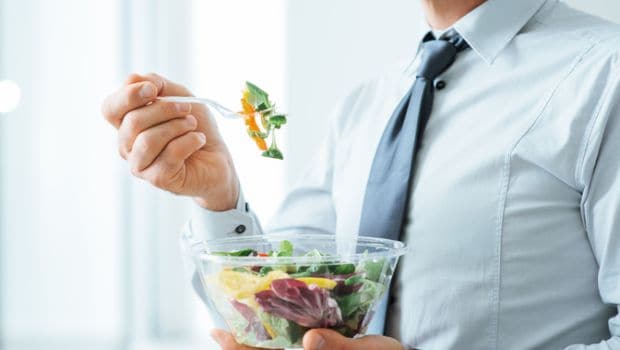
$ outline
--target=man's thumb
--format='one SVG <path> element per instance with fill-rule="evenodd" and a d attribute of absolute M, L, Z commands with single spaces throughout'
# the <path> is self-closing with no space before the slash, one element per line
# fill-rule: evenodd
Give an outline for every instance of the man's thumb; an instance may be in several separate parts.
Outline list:
<path fill-rule="evenodd" d="M 315 329 L 309 331 L 304 335 L 303 342 L 304 350 L 375 350 L 379 349 L 390 350 L 400 350 L 405 348 L 395 339 L 382 336 L 370 335 L 355 339 L 345 337 L 335 331 L 327 329 Z"/>

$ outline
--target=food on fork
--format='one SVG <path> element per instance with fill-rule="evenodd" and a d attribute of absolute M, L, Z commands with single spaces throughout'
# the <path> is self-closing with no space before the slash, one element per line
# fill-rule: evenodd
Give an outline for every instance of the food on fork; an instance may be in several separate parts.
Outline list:
<path fill-rule="evenodd" d="M 277 159 L 283 159 L 283 154 L 276 144 L 276 130 L 281 128 L 287 121 L 286 115 L 281 113 L 276 113 L 275 104 L 270 101 L 267 93 L 256 85 L 250 82 L 246 82 L 246 86 L 241 99 L 241 103 L 242 109 L 239 113 L 244 119 L 248 134 L 256 144 L 259 149 L 263 151 L 262 156 Z M 267 141 L 270 137 L 270 142 L 267 147 Z"/>

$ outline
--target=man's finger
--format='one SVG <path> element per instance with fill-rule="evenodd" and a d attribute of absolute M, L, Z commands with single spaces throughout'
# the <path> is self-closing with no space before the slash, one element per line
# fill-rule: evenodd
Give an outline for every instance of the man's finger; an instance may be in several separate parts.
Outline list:
<path fill-rule="evenodd" d="M 155 100 L 156 96 L 191 96 L 190 91 L 186 88 L 154 73 L 142 74 L 133 73 L 128 76 L 123 87 L 116 92 L 106 98 L 102 106 L 102 112 L 108 122 L 117 128 L 119 127 L 125 114 L 134 109 L 145 105 Z"/>
<path fill-rule="evenodd" d="M 150 128 L 165 122 L 188 115 L 191 111 L 193 105 L 186 103 L 179 103 L 158 101 L 149 105 L 132 111 L 126 114 L 121 123 L 118 134 L 119 140 L 119 152 L 123 158 L 127 158 L 127 156 L 131 151 L 136 138 L 139 134 Z"/>
<path fill-rule="evenodd" d="M 157 94 L 160 96 L 186 96 L 191 95 L 190 91 L 185 87 L 179 84 L 173 82 L 155 73 L 149 73 L 140 75 L 134 73 L 128 77 L 127 82 L 132 83 L 143 81 L 148 81 L 154 84 L 157 88 Z"/>
<path fill-rule="evenodd" d="M 304 336 L 303 341 L 304 350 L 374 350 L 378 349 L 385 350 L 404 350 L 404 346 L 394 339 L 382 336 L 370 335 L 355 339 L 345 337 L 335 331 L 326 329 L 316 329 L 308 331 Z"/>
<path fill-rule="evenodd" d="M 104 101 L 102 107 L 102 113 L 107 121 L 118 129 L 124 116 L 130 111 L 139 107 L 144 106 L 153 101 L 154 101 L 157 95 L 157 88 L 152 82 L 146 81 L 145 82 L 135 83 L 124 87 L 107 97 Z"/>
<path fill-rule="evenodd" d="M 139 173 L 134 173 L 135 176 L 142 178 L 150 182 L 156 187 L 168 190 L 176 193 L 176 189 L 170 188 L 170 184 L 175 183 L 179 178 L 183 178 L 185 175 L 184 161 L 205 144 L 206 138 L 204 134 L 200 132 L 189 132 L 170 141 L 164 149 L 151 165 Z"/>
<path fill-rule="evenodd" d="M 133 173 L 137 173 L 149 166 L 162 151 L 170 141 L 188 132 L 195 130 L 197 123 L 196 117 L 189 115 L 183 118 L 177 118 L 168 122 L 149 128 L 137 136 L 131 151 L 127 158 Z"/>
<path fill-rule="evenodd" d="M 211 332 L 212 338 L 219 344 L 222 350 L 259 350 L 256 348 L 250 347 L 243 345 L 238 344 L 230 333 L 220 329 L 216 329 Z"/>
<path fill-rule="evenodd" d="M 174 172 L 183 166 L 185 160 L 191 156 L 195 152 L 199 150 L 206 142 L 206 135 L 200 132 L 190 132 L 169 142 L 156 161 L 163 163 L 160 165 L 170 172 Z"/>
<path fill-rule="evenodd" d="M 127 85 L 134 84 L 134 83 L 146 81 L 141 75 L 136 73 L 131 73 L 126 79 L 124 85 Z M 158 86 L 158 91 L 159 89 L 159 85 L 157 84 L 154 85 Z"/>

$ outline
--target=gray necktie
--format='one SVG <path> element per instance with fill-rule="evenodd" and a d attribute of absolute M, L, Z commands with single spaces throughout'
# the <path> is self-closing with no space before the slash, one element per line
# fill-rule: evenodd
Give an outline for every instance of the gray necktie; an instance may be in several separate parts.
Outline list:
<path fill-rule="evenodd" d="M 387 125 L 376 152 L 370 173 L 365 194 L 359 230 L 360 235 L 399 239 L 404 221 L 417 147 L 426 123 L 430 116 L 433 104 L 434 90 L 433 81 L 452 65 L 458 52 L 468 47 L 466 43 L 455 30 L 451 30 L 438 41 L 429 33 L 423 38 L 421 60 L 414 84 L 396 108 Z"/>

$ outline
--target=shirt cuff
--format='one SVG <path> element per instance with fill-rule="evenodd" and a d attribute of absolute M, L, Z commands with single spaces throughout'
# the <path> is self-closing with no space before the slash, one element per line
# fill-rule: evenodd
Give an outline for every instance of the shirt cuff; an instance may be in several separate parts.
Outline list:
<path fill-rule="evenodd" d="M 250 211 L 249 205 L 245 200 L 242 192 L 240 191 L 239 197 L 235 208 L 225 211 L 213 211 L 194 205 L 192 210 L 193 212 L 192 218 L 188 224 L 190 228 L 184 232 L 185 240 L 191 242 L 196 242 L 219 238 L 236 236 L 241 235 L 251 235 L 255 233 L 255 225 L 253 216 Z"/>

